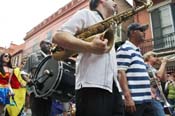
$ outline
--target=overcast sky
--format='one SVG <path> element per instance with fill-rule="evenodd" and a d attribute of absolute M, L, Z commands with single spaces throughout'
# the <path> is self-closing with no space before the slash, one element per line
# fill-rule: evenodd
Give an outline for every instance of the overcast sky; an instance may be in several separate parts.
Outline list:
<path fill-rule="evenodd" d="M 20 44 L 24 42 L 23 39 L 28 31 L 29 31 L 34 27 L 40 23 L 45 19 L 51 15 L 59 9 L 71 1 L 72 0 L 0 0 L 0 46 L 3 47 L 9 47 L 10 43 L 12 42 L 19 45 Z M 128 0 L 131 1 L 133 0 Z"/>

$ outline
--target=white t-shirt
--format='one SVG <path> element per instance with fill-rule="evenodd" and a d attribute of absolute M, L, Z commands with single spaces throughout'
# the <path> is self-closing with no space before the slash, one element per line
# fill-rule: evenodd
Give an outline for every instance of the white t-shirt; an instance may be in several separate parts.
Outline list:
<path fill-rule="evenodd" d="M 99 88 L 107 90 L 111 92 L 112 92 L 113 77 L 116 77 L 117 73 L 117 68 L 115 55 L 115 51 L 114 46 L 113 47 L 109 53 L 107 53 L 100 55 L 95 54 L 91 53 L 79 53 L 79 54 L 76 61 L 76 87 L 75 89 L 77 90 L 81 88 L 86 87 Z M 58 29 L 58 31 L 64 31 L 69 32 L 74 35 L 75 35 L 76 32 L 88 27 L 101 21 L 102 21 L 102 19 L 99 14 L 95 11 L 91 11 L 88 9 L 83 9 L 74 14 L 69 20 Z"/>

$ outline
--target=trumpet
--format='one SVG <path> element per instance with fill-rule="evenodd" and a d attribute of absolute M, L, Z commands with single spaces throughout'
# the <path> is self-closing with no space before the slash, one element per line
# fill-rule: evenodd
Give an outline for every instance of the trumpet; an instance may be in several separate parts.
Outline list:
<path fill-rule="evenodd" d="M 171 58 L 161 57 L 159 59 L 158 57 L 155 64 L 160 65 L 161 65 L 163 60 L 165 60 L 166 63 L 170 63 L 174 61 L 175 61 L 175 59 L 173 58 L 169 59 Z"/>
<path fill-rule="evenodd" d="M 175 50 L 170 51 L 166 52 L 156 53 L 156 56 L 159 57 L 158 60 L 158 62 L 162 63 L 160 61 L 164 59 L 165 58 L 166 58 L 168 63 L 171 62 L 175 61 L 175 58 L 173 57 L 168 57 L 169 56 L 167 55 L 171 55 L 175 53 Z M 163 57 L 166 56 L 167 56 L 167 57 Z"/>

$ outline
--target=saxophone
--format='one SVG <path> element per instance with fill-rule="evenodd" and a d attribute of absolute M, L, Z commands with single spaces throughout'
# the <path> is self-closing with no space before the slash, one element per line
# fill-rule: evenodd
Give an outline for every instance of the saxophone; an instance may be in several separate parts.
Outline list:
<path fill-rule="evenodd" d="M 113 45 L 114 41 L 114 28 L 111 28 L 112 25 L 117 24 L 117 25 L 128 19 L 137 13 L 143 10 L 152 6 L 153 4 L 152 0 L 147 0 L 147 2 L 142 1 L 140 0 L 136 0 L 144 5 L 137 7 L 139 8 L 133 8 L 128 10 L 115 15 L 110 17 L 106 19 L 101 22 L 95 24 L 89 27 L 84 29 L 74 35 L 78 38 L 85 38 L 82 40 L 87 41 L 92 41 L 94 37 L 98 34 L 103 34 L 104 38 L 108 39 L 108 45 L 110 48 L 111 49 Z M 66 50 L 56 45 L 53 45 L 51 49 L 52 55 L 53 58 L 57 60 L 64 60 L 72 56 L 77 54 L 77 52 L 69 50 Z"/>

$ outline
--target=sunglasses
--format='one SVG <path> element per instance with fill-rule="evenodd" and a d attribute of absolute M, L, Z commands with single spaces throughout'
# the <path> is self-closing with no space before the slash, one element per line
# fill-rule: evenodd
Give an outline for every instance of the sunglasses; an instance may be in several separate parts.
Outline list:
<path fill-rule="evenodd" d="M 145 30 L 141 28 L 139 29 L 135 29 L 138 30 L 141 32 L 144 32 Z"/>
<path fill-rule="evenodd" d="M 7 58 L 8 57 L 9 59 L 9 55 L 4 55 L 3 57 Z"/>
<path fill-rule="evenodd" d="M 153 57 L 157 57 L 157 55 L 152 55 Z"/>

